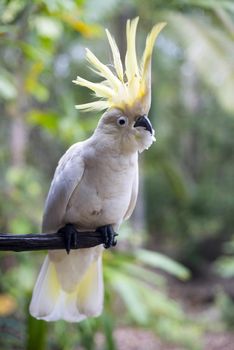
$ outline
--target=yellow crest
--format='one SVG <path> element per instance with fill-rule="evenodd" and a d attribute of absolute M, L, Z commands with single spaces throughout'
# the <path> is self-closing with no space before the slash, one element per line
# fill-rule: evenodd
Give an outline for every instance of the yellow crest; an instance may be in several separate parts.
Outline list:
<path fill-rule="evenodd" d="M 106 28 L 107 37 L 110 45 L 113 57 L 114 73 L 104 64 L 100 62 L 98 58 L 88 49 L 86 49 L 86 58 L 94 69 L 97 74 L 105 79 L 99 83 L 93 83 L 78 76 L 73 82 L 80 86 L 84 86 L 94 91 L 99 100 L 93 102 L 77 105 L 76 108 L 82 110 L 104 110 L 110 108 L 118 108 L 124 111 L 141 115 L 148 114 L 151 102 L 151 60 L 154 43 L 158 35 L 167 23 L 159 23 L 153 27 L 146 40 L 145 48 L 140 65 L 138 63 L 135 44 L 136 38 L 136 31 L 139 17 L 132 20 L 128 20 L 126 28 L 127 48 L 125 59 L 125 71 L 124 71 L 120 56 L 119 50 L 114 39 Z"/>

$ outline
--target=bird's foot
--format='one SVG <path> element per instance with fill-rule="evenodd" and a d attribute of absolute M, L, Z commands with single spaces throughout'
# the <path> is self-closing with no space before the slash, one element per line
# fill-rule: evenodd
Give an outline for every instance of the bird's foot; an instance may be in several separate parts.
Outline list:
<path fill-rule="evenodd" d="M 118 236 L 118 234 L 114 232 L 112 225 L 107 225 L 100 227 L 95 230 L 103 235 L 104 241 L 104 247 L 107 249 L 113 246 L 116 246 L 117 242 L 116 238 L 114 237 Z"/>
<path fill-rule="evenodd" d="M 65 247 L 67 254 L 69 254 L 71 247 L 71 245 L 74 245 L 74 249 L 78 247 L 78 232 L 73 224 L 66 224 L 66 225 L 58 230 L 58 233 L 62 233 L 64 237 L 65 243 Z"/>

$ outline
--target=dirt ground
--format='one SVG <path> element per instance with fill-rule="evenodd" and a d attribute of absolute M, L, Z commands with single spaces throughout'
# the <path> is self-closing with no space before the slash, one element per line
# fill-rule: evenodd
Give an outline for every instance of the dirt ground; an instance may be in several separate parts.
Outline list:
<path fill-rule="evenodd" d="M 220 316 L 217 308 L 214 303 L 217 291 L 221 289 L 230 296 L 233 297 L 234 289 L 234 280 L 225 280 L 211 274 L 209 274 L 199 279 L 192 280 L 186 283 L 181 283 L 172 279 L 168 281 L 169 285 L 169 293 L 172 298 L 179 301 L 182 304 L 185 311 L 192 319 L 198 319 L 205 318 L 213 323 L 218 321 Z M 151 331 L 129 327 L 116 329 L 114 334 L 116 341 L 118 350 L 187 350 L 187 348 L 166 343 L 161 340 Z M 228 331 L 208 331 L 203 336 L 201 340 L 202 350 L 234 350 L 234 332 Z"/>
<path fill-rule="evenodd" d="M 115 336 L 117 342 L 118 350 L 185 350 L 186 348 L 165 343 L 158 339 L 152 332 L 143 330 L 138 330 L 130 328 L 116 329 Z M 234 334 L 226 332 L 220 333 L 208 333 L 203 337 L 202 342 L 204 350 L 234 350 Z"/>

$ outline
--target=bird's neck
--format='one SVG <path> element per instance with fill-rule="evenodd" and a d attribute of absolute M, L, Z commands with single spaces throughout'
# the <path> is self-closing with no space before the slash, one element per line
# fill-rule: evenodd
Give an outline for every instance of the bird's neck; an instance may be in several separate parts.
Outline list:
<path fill-rule="evenodd" d="M 94 134 L 91 136 L 90 140 L 91 144 L 96 148 L 94 149 L 98 150 L 103 153 L 107 152 L 111 155 L 115 157 L 122 156 L 130 157 L 138 153 L 136 147 L 130 145 L 117 135 L 110 134 L 105 132 L 99 131 L 96 130 Z"/>

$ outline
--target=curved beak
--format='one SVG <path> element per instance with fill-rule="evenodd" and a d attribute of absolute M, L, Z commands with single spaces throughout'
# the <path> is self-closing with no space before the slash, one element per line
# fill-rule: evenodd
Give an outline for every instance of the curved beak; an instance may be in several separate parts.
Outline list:
<path fill-rule="evenodd" d="M 145 128 L 145 130 L 149 131 L 152 136 L 153 132 L 152 126 L 150 121 L 145 114 L 144 116 L 142 116 L 138 117 L 134 125 L 134 127 L 141 127 Z"/>

